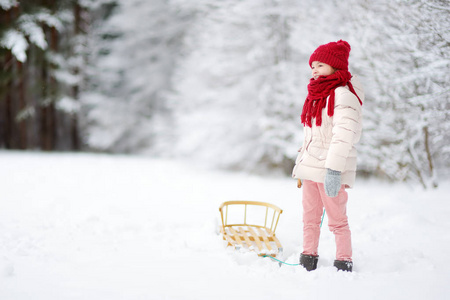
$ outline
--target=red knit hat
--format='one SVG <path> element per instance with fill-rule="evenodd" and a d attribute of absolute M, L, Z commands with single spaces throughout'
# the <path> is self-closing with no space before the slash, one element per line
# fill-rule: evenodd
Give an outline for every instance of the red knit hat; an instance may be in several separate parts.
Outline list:
<path fill-rule="evenodd" d="M 329 65 L 334 68 L 344 70 L 348 70 L 348 61 L 349 55 L 351 48 L 348 42 L 341 40 L 336 42 L 332 42 L 320 46 L 314 51 L 309 60 L 310 67 L 314 61 L 319 61 Z"/>

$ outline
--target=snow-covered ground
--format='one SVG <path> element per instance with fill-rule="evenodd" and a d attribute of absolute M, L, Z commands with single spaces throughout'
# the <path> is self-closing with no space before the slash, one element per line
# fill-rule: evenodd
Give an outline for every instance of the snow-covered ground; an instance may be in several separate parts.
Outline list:
<path fill-rule="evenodd" d="M 225 247 L 218 232 L 219 216 L 218 208 L 222 201 L 240 199 L 272 202 L 284 209 L 276 232 L 284 247 L 284 261 L 297 264 L 301 246 L 301 193 L 292 179 L 283 177 L 261 177 L 239 173 L 212 171 L 188 163 L 135 157 L 86 154 L 53 154 L 0 152 L 0 300 L 34 299 L 108 299 L 340 299 L 448 299 L 450 292 L 450 264 L 448 260 L 450 251 L 450 183 L 442 183 L 439 189 L 426 192 L 420 189 L 400 184 L 395 185 L 358 179 L 355 189 L 349 191 L 350 198 L 348 210 L 353 239 L 355 268 L 353 273 L 336 272 L 332 265 L 334 258 L 334 242 L 325 218 L 320 245 L 320 258 L 318 270 L 309 273 L 300 267 L 280 266 L 268 258 L 261 258 L 252 253 L 238 253 Z"/>

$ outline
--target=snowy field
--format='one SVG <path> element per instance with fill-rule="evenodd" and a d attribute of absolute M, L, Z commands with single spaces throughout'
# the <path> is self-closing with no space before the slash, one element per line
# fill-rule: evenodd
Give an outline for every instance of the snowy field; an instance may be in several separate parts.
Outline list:
<path fill-rule="evenodd" d="M 320 244 L 320 257 L 318 269 L 309 273 L 300 267 L 280 266 L 268 258 L 260 258 L 252 253 L 238 253 L 225 248 L 218 231 L 219 219 L 218 205 L 227 200 L 256 200 L 274 203 L 283 209 L 277 233 L 284 247 L 284 260 L 296 264 L 302 247 L 301 194 L 293 180 L 285 177 L 261 177 L 239 173 L 213 171 L 186 163 L 137 157 L 84 154 L 52 154 L 0 152 L 1 203 L 0 208 L 0 300 L 91 299 L 95 300 L 134 299 L 411 299 L 448 299 L 450 292 L 450 183 L 442 183 L 439 189 L 425 192 L 421 189 L 400 184 L 394 185 L 358 179 L 354 190 L 349 191 L 349 217 L 353 240 L 355 265 L 353 273 L 336 272 L 333 264 L 335 248 L 332 234 L 328 230 L 325 217 Z"/>

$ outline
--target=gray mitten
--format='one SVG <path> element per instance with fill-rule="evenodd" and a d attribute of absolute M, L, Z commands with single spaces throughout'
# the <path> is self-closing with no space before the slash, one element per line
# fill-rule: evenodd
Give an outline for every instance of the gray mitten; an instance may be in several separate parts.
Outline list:
<path fill-rule="evenodd" d="M 341 187 L 341 172 L 330 169 L 327 169 L 327 172 L 325 178 L 324 186 L 327 196 L 332 197 L 336 197 Z"/>

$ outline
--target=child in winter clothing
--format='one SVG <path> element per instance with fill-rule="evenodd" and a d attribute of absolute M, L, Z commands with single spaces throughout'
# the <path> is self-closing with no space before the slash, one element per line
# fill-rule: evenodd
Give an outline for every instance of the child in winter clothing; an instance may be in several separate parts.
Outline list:
<path fill-rule="evenodd" d="M 330 230 L 335 234 L 336 250 L 336 259 L 334 264 L 339 270 L 352 271 L 353 264 L 352 257 L 351 235 L 346 212 L 346 207 L 348 195 L 345 189 L 353 186 L 356 173 L 356 150 L 354 146 L 359 140 L 361 135 L 361 113 L 364 95 L 361 85 L 356 77 L 352 76 L 348 70 L 348 60 L 351 47 L 346 41 L 338 40 L 318 47 L 310 57 L 309 64 L 312 69 L 312 77 L 308 86 L 308 94 L 303 107 L 301 118 L 304 129 L 304 140 L 303 145 L 299 152 L 293 172 L 293 177 L 298 179 L 299 183 L 303 183 L 303 251 L 300 258 L 300 264 L 309 271 L 317 268 L 321 217 L 324 207 L 327 214 Z"/>

